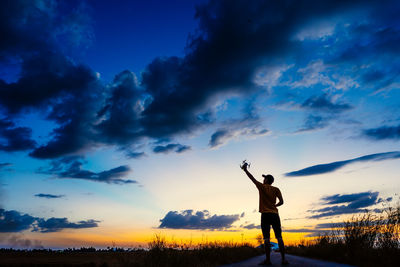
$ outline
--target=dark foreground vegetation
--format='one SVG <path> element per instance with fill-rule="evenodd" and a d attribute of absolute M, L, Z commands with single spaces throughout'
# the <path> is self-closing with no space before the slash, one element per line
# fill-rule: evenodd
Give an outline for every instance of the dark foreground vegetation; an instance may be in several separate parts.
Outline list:
<path fill-rule="evenodd" d="M 97 250 L 93 248 L 69 249 L 61 251 L 45 250 L 24 250 L 0 249 L 0 266 L 81 266 L 93 267 L 97 266 L 101 267 L 116 266 L 144 266 L 148 267 L 163 266 L 167 267 L 192 266 L 215 266 L 237 262 L 262 254 L 262 250 L 255 248 L 248 244 L 226 242 L 210 242 L 197 245 L 192 245 L 171 243 L 167 243 L 163 237 L 156 235 L 150 243 L 148 249 L 135 249 L 127 250 L 120 248 L 111 248 L 104 250 Z"/>
<path fill-rule="evenodd" d="M 374 215 L 367 213 L 355 217 L 341 224 L 336 225 L 333 229 L 326 233 L 317 237 L 314 241 L 305 241 L 301 242 L 298 246 L 288 246 L 287 253 L 308 257 L 316 258 L 359 266 L 400 266 L 400 204 L 395 208 L 387 207 L 381 215 Z"/>

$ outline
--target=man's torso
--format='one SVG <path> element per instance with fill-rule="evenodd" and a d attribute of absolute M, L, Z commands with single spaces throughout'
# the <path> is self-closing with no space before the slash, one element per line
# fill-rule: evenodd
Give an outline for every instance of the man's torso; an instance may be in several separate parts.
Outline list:
<path fill-rule="evenodd" d="M 281 195 L 280 190 L 276 187 L 266 184 L 259 183 L 258 185 L 257 183 L 257 187 L 259 191 L 259 212 L 262 213 L 277 213 L 278 215 L 278 210 L 275 205 L 277 197 Z"/>

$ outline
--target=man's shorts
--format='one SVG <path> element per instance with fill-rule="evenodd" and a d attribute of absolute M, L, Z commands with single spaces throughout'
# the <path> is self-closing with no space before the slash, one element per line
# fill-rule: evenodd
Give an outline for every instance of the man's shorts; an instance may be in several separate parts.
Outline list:
<path fill-rule="evenodd" d="M 277 238 L 282 238 L 282 234 L 281 225 L 279 214 L 275 213 L 262 213 L 261 218 L 261 227 L 264 238 L 265 239 L 269 239 L 270 237 L 270 230 L 271 224 L 274 231 L 276 239 Z"/>

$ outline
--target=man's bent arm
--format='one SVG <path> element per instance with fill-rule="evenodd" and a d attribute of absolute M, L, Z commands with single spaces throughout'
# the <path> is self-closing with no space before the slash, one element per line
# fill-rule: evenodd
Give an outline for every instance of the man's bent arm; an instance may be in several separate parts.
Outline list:
<path fill-rule="evenodd" d="M 279 190 L 279 195 L 278 193 L 277 197 L 279 201 L 276 205 L 275 203 L 275 207 L 277 207 L 283 205 L 284 203 L 282 196 Z"/>

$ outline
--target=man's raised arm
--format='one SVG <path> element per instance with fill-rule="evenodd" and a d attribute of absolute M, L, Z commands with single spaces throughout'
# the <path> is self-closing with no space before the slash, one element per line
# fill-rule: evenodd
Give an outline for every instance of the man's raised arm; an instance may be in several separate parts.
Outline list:
<path fill-rule="evenodd" d="M 243 169 L 243 170 L 254 184 L 257 186 L 260 182 L 258 182 L 248 170 L 247 168 L 248 166 L 247 162 L 246 164 L 245 162 L 241 168 Z"/>

